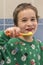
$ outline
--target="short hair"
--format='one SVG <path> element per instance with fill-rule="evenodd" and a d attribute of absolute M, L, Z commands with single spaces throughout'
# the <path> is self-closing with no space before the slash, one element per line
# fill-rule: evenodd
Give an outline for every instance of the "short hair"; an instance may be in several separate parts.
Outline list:
<path fill-rule="evenodd" d="M 38 21 L 38 17 L 39 19 L 37 8 L 32 5 L 33 4 L 27 3 L 22 3 L 18 5 L 15 9 L 13 13 L 13 20 L 15 25 L 18 26 L 18 15 L 20 11 L 30 8 L 28 9 L 31 9 L 35 11 L 37 21 Z"/>

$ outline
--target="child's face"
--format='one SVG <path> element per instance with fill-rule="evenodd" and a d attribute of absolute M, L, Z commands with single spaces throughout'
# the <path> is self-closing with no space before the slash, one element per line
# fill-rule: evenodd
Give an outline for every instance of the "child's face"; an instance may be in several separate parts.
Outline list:
<path fill-rule="evenodd" d="M 19 12 L 18 17 L 18 26 L 21 30 L 21 32 L 26 33 L 31 31 L 32 33 L 33 31 L 33 35 L 36 31 L 37 29 L 37 22 L 36 15 L 34 11 L 35 10 L 30 9 L 26 9 L 24 10 Z"/>

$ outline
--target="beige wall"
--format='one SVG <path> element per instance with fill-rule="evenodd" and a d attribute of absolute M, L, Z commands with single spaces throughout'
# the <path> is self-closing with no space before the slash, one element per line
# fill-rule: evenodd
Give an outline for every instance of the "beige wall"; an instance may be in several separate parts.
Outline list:
<path fill-rule="evenodd" d="M 35 6 L 36 6 L 39 12 L 39 15 L 42 19 L 43 17 L 43 0 L 0 0 L 0 18 L 12 18 L 13 11 L 18 4 L 22 2 L 29 2 L 33 4 Z"/>
<path fill-rule="evenodd" d="M 40 18 L 43 18 L 43 0 L 35 0 L 35 2 L 34 3 L 38 10 Z"/>
<path fill-rule="evenodd" d="M 4 16 L 3 5 L 3 0 L 0 0 L 0 18 L 3 18 Z"/>

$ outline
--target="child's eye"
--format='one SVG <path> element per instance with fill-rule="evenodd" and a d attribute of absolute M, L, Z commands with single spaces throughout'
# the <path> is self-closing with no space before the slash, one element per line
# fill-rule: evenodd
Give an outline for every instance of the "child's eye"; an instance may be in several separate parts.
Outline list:
<path fill-rule="evenodd" d="M 31 20 L 31 21 L 35 21 L 37 19 L 34 18 L 32 19 Z"/>
<path fill-rule="evenodd" d="M 25 22 L 28 20 L 24 19 L 21 21 Z"/>

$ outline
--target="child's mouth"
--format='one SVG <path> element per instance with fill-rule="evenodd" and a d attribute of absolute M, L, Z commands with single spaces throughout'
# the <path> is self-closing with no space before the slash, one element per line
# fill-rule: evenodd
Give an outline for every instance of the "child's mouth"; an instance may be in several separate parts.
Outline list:
<path fill-rule="evenodd" d="M 25 30 L 29 31 L 32 31 L 34 29 L 32 28 L 30 28 Z"/>

